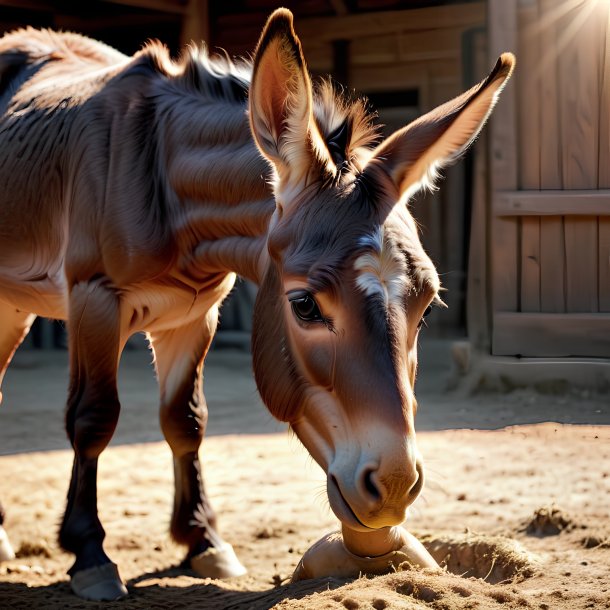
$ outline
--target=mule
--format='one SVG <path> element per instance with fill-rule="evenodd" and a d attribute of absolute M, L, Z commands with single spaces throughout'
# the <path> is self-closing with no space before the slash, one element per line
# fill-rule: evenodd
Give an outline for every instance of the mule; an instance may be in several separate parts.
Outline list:
<path fill-rule="evenodd" d="M 439 298 L 439 277 L 419 241 L 417 226 L 406 204 L 411 193 L 433 185 L 438 169 L 461 156 L 482 128 L 513 68 L 513 55 L 503 54 L 486 80 L 381 141 L 365 102 L 335 90 L 328 80 L 313 87 L 289 10 L 278 9 L 265 25 L 252 63 L 210 57 L 206 51 L 191 48 L 176 62 L 160 43 L 152 43 L 130 58 L 83 36 L 25 29 L 0 39 L 0 379 L 36 316 L 68 320 L 70 379 L 65 420 L 75 459 L 59 538 L 62 547 L 76 556 L 69 572 L 74 593 L 88 599 L 115 599 L 127 594 L 118 570 L 102 547 L 105 533 L 97 514 L 97 459 L 110 441 L 120 413 L 116 374 L 122 349 L 133 333 L 146 332 L 153 354 L 160 392 L 160 425 L 174 456 L 175 500 L 170 528 L 173 538 L 186 546 L 187 559 L 202 576 L 228 577 L 245 571 L 217 530 L 215 515 L 206 496 L 198 454 L 208 417 L 202 386 L 202 368 L 217 325 L 219 307 L 239 275 L 258 283 L 252 340 L 254 377 L 264 402 L 274 417 L 289 424 L 327 476 L 328 503 L 345 528 L 366 532 L 399 524 L 422 488 L 425 473 L 415 438 L 417 338 L 424 314 Z"/>

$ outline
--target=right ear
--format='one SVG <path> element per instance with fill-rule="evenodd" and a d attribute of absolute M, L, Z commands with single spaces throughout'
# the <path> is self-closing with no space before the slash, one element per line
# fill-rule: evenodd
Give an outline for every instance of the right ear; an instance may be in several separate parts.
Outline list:
<path fill-rule="evenodd" d="M 498 60 L 492 71 L 486 79 L 468 91 L 428 113 L 396 132 L 377 147 L 364 170 L 365 174 L 378 174 L 381 169 L 384 176 L 389 176 L 394 187 L 395 201 L 403 200 L 418 189 L 425 185 L 432 185 L 436 170 L 459 158 L 478 135 L 491 112 L 506 82 L 511 76 L 515 63 L 515 57 L 510 53 L 504 53 Z"/>
<path fill-rule="evenodd" d="M 256 50 L 249 96 L 250 122 L 255 142 L 262 153 L 275 167 L 281 183 L 300 184 L 305 185 L 312 167 L 320 165 L 315 160 L 326 151 L 314 122 L 312 112 L 312 87 L 299 40 L 294 32 L 292 13 L 286 9 L 278 9 L 271 15 L 264 29 Z"/>

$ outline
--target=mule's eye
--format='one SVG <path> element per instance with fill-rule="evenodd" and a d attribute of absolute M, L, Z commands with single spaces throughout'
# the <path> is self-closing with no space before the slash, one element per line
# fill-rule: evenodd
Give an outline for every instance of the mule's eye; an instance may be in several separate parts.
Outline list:
<path fill-rule="evenodd" d="M 293 313 L 300 320 L 306 322 L 319 322 L 323 321 L 323 317 L 315 300 L 310 293 L 301 291 L 288 296 Z"/>
<path fill-rule="evenodd" d="M 422 317 L 418 325 L 418 328 L 421 328 L 422 326 L 426 326 L 426 322 L 425 320 L 430 313 L 433 307 L 429 305 L 424 312 Z"/>

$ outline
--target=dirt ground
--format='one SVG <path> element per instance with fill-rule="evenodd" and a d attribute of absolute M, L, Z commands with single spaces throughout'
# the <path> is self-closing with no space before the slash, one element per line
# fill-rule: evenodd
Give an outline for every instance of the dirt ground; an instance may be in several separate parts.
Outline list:
<path fill-rule="evenodd" d="M 107 532 L 106 551 L 117 563 L 131 595 L 125 600 L 110 604 L 84 602 L 71 595 L 66 574 L 72 558 L 57 547 L 56 535 L 69 479 L 71 456 L 61 429 L 61 406 L 67 381 L 65 354 L 24 352 L 7 375 L 0 417 L 0 496 L 8 514 L 5 524 L 19 558 L 0 565 L 0 610 L 11 608 L 211 608 L 215 609 L 428 608 L 530 608 L 551 609 L 610 608 L 610 409 L 607 397 L 578 392 L 554 397 L 521 390 L 504 395 L 465 396 L 443 391 L 442 375 L 446 373 L 446 346 L 438 344 L 424 350 L 419 392 L 418 441 L 427 466 L 427 484 L 405 523 L 449 568 L 441 575 L 406 569 L 385 576 L 348 581 L 330 578 L 288 585 L 289 576 L 308 545 L 338 526 L 326 503 L 323 474 L 295 439 L 271 420 L 256 397 L 247 355 L 222 351 L 212 354 L 206 370 L 206 392 L 210 409 L 210 435 L 203 447 L 206 482 L 223 533 L 249 571 L 246 577 L 225 581 L 202 580 L 178 567 L 183 551 L 171 542 L 166 530 L 173 496 L 170 451 L 160 439 L 154 407 L 155 389 L 145 352 L 127 353 L 120 378 L 124 411 L 114 444 L 101 456 L 99 478 L 99 510 Z"/>

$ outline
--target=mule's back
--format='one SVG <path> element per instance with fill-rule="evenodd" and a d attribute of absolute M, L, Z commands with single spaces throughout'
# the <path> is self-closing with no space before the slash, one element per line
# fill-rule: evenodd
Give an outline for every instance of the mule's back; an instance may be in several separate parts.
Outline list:
<path fill-rule="evenodd" d="M 70 185 L 61 182 L 66 169 L 65 146 L 80 109 L 128 59 L 105 45 L 75 34 L 62 34 L 29 28 L 11 33 L 0 39 L 0 185 L 0 264 L 11 267 L 17 261 L 11 257 L 30 248 L 34 242 L 41 249 L 47 244 L 56 251 L 59 227 L 62 223 L 62 202 Z"/>

